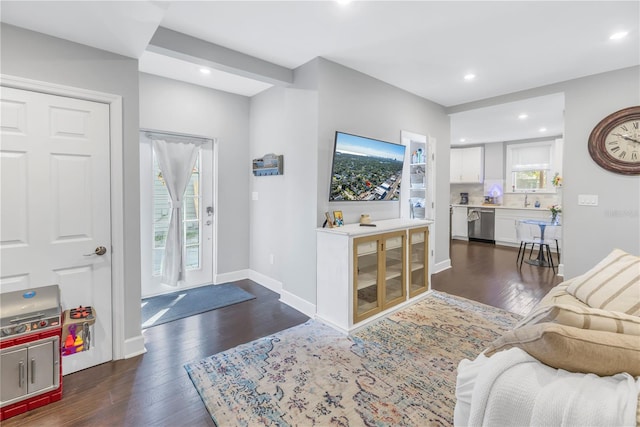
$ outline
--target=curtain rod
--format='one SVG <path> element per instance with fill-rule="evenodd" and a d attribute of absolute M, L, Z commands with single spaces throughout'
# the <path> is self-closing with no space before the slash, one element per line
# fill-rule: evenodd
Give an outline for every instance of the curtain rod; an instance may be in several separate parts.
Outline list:
<path fill-rule="evenodd" d="M 171 132 L 140 128 L 140 132 L 144 132 L 147 137 L 152 138 L 153 135 L 163 135 L 176 138 L 180 138 L 197 139 L 203 141 L 204 143 L 209 142 L 215 142 L 217 138 L 212 138 L 201 136 L 189 134 L 180 133 L 176 132 Z"/>

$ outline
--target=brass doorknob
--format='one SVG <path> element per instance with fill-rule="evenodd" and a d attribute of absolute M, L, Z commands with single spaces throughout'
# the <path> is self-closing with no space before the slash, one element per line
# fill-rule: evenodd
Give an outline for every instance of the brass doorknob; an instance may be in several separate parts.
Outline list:
<path fill-rule="evenodd" d="M 102 246 L 98 246 L 93 253 L 85 254 L 83 255 L 86 256 L 90 256 L 97 255 L 101 256 L 105 254 L 107 251 L 106 247 Z"/>

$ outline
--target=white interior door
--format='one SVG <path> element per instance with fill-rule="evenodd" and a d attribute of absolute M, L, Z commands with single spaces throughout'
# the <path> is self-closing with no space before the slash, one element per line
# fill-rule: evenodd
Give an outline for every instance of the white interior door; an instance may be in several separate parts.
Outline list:
<path fill-rule="evenodd" d="M 55 284 L 60 286 L 62 310 L 70 309 L 81 305 L 94 307 L 97 316 L 90 350 L 62 358 L 64 375 L 112 360 L 112 307 L 111 260 L 109 107 L 105 104 L 3 87 L 1 95 L 1 141 L 0 146 L 1 196 L 0 261 L 2 267 L 0 282 L 2 292 L 19 290 Z M 95 255 L 97 247 L 107 248 L 104 255 Z"/>
<path fill-rule="evenodd" d="M 161 282 L 161 273 L 166 235 L 168 229 L 170 208 L 169 199 L 153 152 L 151 140 L 144 130 L 141 134 L 141 193 L 142 197 L 141 216 L 142 261 L 143 265 L 142 298 L 213 283 L 214 268 L 213 255 L 214 240 L 213 235 L 214 225 L 213 158 L 214 144 L 212 140 L 200 146 L 193 173 L 184 197 L 184 249 L 186 264 L 186 280 L 178 282 L 178 287 L 166 285 Z"/>

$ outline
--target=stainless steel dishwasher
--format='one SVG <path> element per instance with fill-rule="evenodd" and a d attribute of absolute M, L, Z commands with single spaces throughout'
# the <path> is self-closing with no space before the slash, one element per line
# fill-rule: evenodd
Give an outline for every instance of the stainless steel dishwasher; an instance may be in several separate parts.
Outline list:
<path fill-rule="evenodd" d="M 468 237 L 470 241 L 478 241 L 491 243 L 495 243 L 494 231 L 495 227 L 495 209 L 491 208 L 468 208 Z"/>

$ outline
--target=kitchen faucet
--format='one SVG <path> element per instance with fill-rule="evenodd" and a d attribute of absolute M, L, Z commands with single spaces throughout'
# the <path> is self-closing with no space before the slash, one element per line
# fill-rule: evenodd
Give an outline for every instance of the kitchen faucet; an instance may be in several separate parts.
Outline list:
<path fill-rule="evenodd" d="M 528 194 L 525 192 L 524 206 L 525 208 L 529 206 L 531 204 L 528 201 Z"/>

